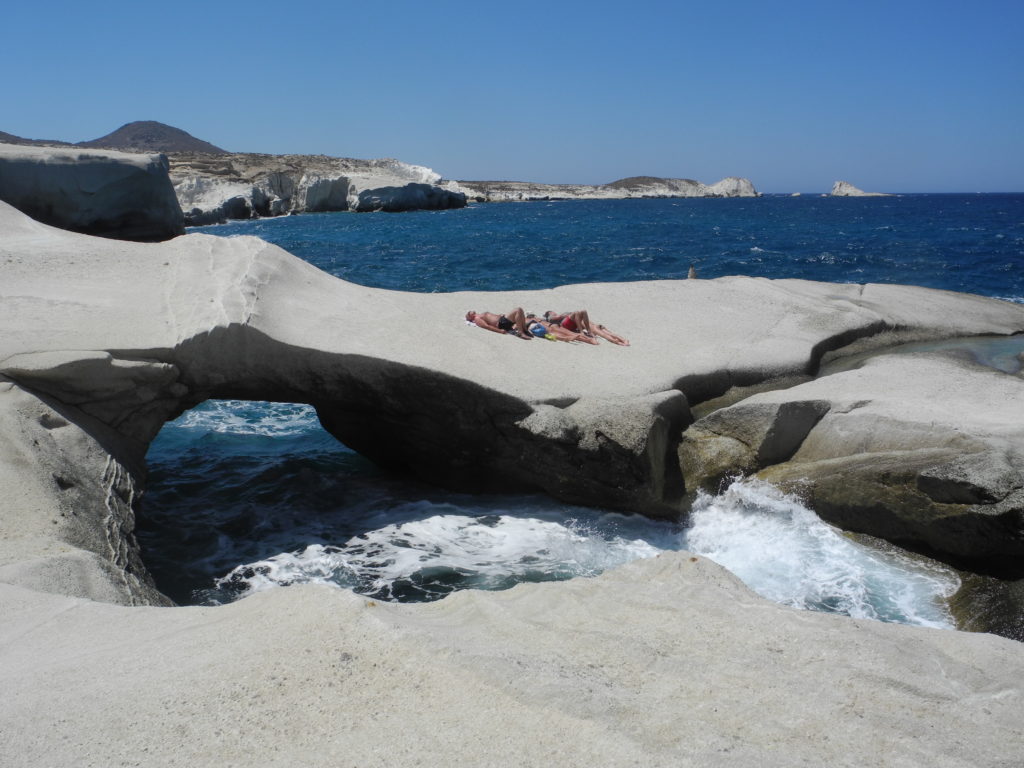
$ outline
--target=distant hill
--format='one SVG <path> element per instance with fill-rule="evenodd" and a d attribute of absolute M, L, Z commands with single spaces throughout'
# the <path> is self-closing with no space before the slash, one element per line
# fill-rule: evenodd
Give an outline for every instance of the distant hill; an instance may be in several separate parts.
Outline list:
<path fill-rule="evenodd" d="M 0 143 L 4 143 L 22 145 L 56 145 L 67 146 L 69 142 L 63 142 L 55 140 L 44 140 L 28 139 L 0 131 Z"/>
<path fill-rule="evenodd" d="M 166 153 L 191 152 L 214 154 L 228 154 L 225 150 L 194 137 L 183 130 L 154 121 L 136 121 L 125 125 L 110 134 L 94 140 L 78 143 L 81 147 L 112 149 L 125 151 Z"/>
<path fill-rule="evenodd" d="M 229 154 L 227 151 L 194 137 L 183 130 L 154 121 L 136 121 L 125 125 L 110 134 L 94 140 L 72 144 L 65 141 L 29 139 L 0 131 L 0 142 L 8 144 L 73 146 L 150 153 L 203 153 L 220 155 Z"/>

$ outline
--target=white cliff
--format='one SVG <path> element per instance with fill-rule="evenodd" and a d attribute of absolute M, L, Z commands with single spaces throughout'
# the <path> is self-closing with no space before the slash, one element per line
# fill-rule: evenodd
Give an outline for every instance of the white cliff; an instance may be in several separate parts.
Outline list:
<path fill-rule="evenodd" d="M 459 188 L 469 197 L 480 201 L 497 202 L 563 199 L 682 198 L 699 197 L 754 197 L 758 194 L 749 180 L 731 176 L 709 186 L 695 180 L 651 177 L 631 177 L 602 185 L 543 184 L 530 182 L 486 181 L 458 181 Z"/>
<path fill-rule="evenodd" d="M 183 216 L 168 176 L 168 162 L 166 156 L 81 148 L 0 144 L 0 199 L 40 221 L 69 230 L 108 237 L 146 241 L 165 240 L 183 232 Z"/>
<path fill-rule="evenodd" d="M 274 216 L 305 212 L 441 209 L 465 206 L 465 196 L 430 169 L 392 159 L 368 160 L 298 155 L 219 154 L 178 153 L 171 156 L 171 177 L 188 225 L 195 225 L 264 216 Z"/>

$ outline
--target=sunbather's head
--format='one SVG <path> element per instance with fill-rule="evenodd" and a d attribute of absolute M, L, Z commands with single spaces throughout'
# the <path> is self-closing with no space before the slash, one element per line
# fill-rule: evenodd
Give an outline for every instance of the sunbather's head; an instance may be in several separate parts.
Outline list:
<path fill-rule="evenodd" d="M 467 322 L 472 322 L 475 318 L 478 312 L 471 310 L 466 312 L 465 318 Z"/>

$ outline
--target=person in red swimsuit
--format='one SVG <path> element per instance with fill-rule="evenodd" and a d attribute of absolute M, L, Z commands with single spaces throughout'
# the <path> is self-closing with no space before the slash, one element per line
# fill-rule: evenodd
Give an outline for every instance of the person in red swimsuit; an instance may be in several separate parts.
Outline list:
<path fill-rule="evenodd" d="M 570 331 L 579 332 L 591 336 L 599 336 L 618 345 L 629 346 L 630 342 L 626 339 L 611 331 L 604 325 L 592 323 L 587 310 L 583 309 L 564 313 L 559 313 L 552 311 L 545 312 L 544 317 L 549 322 L 557 324 Z"/>
<path fill-rule="evenodd" d="M 532 334 L 539 336 L 549 334 L 553 339 L 569 342 L 577 341 L 595 345 L 599 343 L 595 337 L 571 331 L 561 325 L 549 322 L 531 313 L 527 313 L 526 318 L 528 328 Z"/>

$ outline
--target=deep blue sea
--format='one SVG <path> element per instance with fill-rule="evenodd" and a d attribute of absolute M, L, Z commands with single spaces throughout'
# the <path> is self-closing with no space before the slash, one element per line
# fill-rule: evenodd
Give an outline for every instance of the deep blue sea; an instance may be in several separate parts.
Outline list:
<path fill-rule="evenodd" d="M 319 427 L 312 408 L 298 404 L 209 401 L 166 426 L 149 451 L 150 479 L 137 526 L 146 561 L 163 590 L 181 603 L 220 604 L 259 590 L 311 581 L 328 583 L 386 600 L 433 600 L 460 588 L 502 589 L 520 582 L 591 576 L 633 559 L 672 549 L 688 549 L 717 560 L 766 597 L 797 607 L 933 626 L 951 626 L 943 600 L 959 583 L 953 571 L 887 546 L 858 543 L 822 522 L 810 509 L 763 483 L 739 482 L 719 496 L 701 498 L 684 525 L 565 505 L 535 496 L 465 496 L 438 490 L 389 474 L 336 442 Z M 257 235 L 341 278 L 369 286 L 420 292 L 529 289 L 584 282 L 684 278 L 692 264 L 702 279 L 734 274 L 851 283 L 903 283 L 970 292 L 1024 303 L 1024 195 L 952 194 L 876 198 L 784 197 L 479 204 L 460 210 L 398 214 L 312 214 L 192 229 L 219 236 Z"/>

